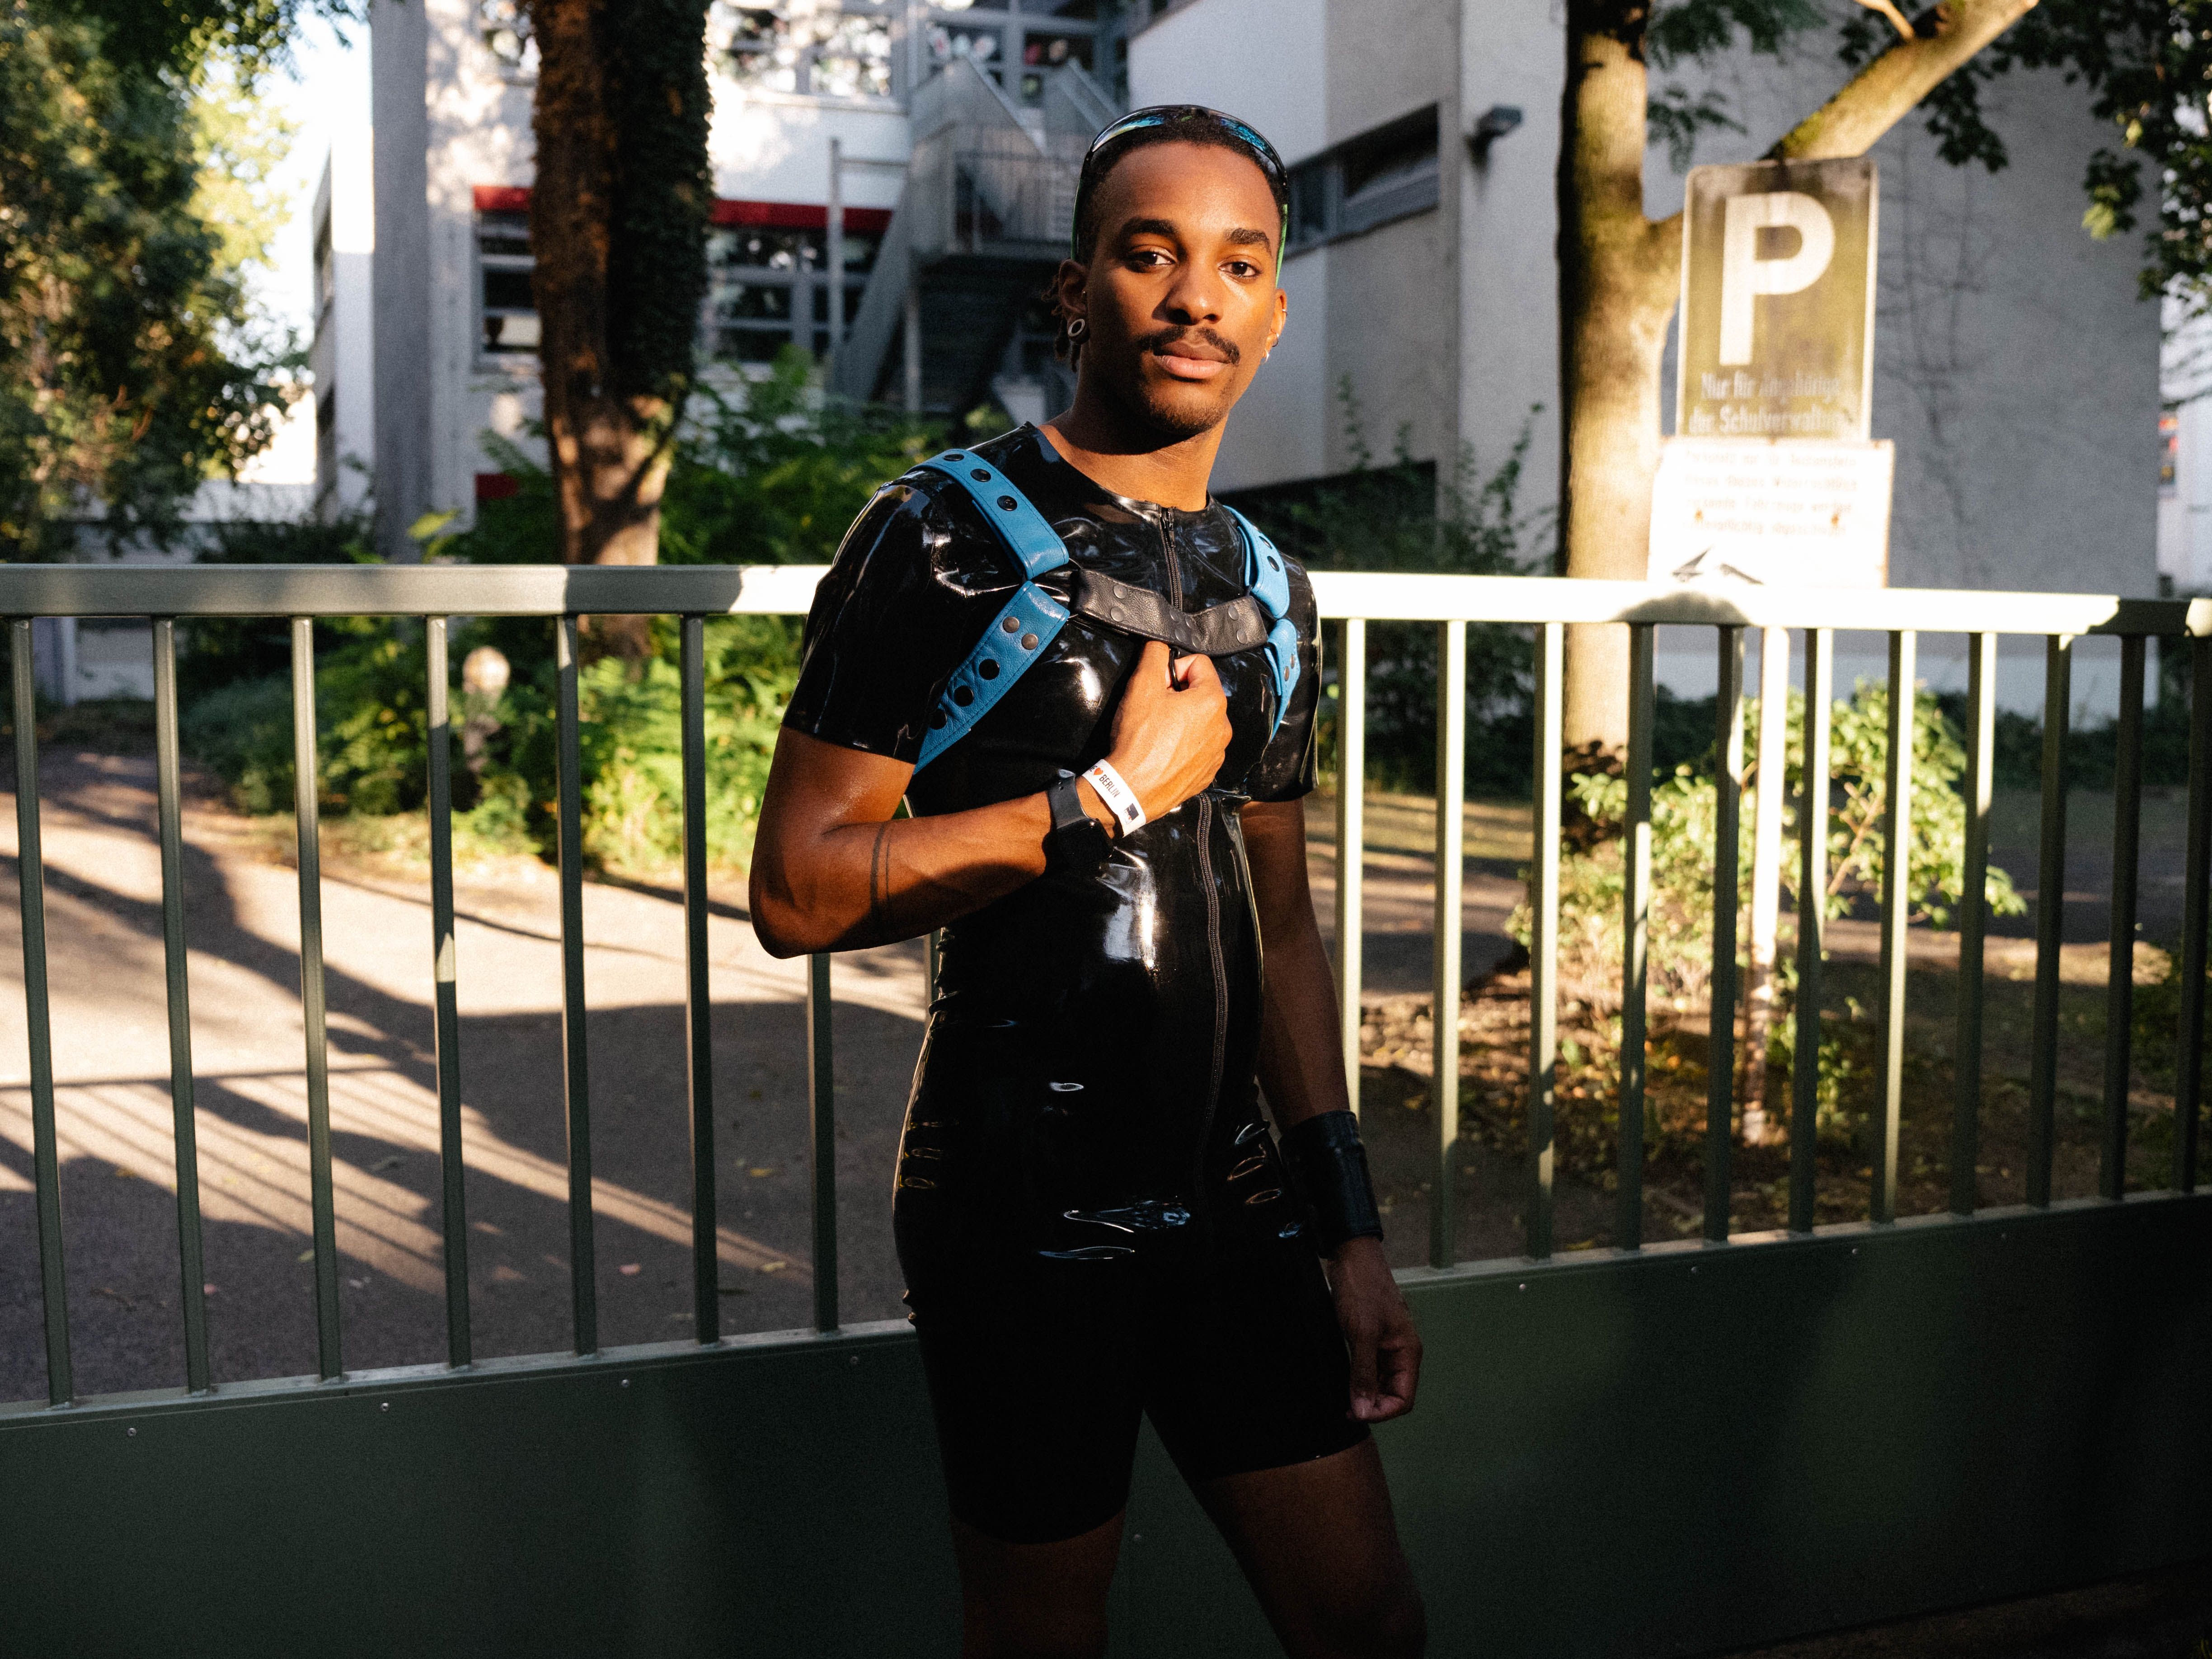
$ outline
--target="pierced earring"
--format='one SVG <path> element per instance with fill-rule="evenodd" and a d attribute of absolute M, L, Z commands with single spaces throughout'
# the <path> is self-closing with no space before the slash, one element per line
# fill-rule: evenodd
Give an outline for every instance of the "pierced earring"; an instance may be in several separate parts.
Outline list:
<path fill-rule="evenodd" d="M 1072 341 L 1078 341 L 1083 338 L 1087 330 L 1087 323 L 1085 319 L 1079 317 L 1069 320 L 1066 325 L 1067 337 Z"/>

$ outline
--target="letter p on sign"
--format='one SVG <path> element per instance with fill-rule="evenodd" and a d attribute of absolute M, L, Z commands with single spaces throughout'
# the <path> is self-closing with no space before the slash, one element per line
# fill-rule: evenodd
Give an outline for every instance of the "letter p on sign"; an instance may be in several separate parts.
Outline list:
<path fill-rule="evenodd" d="M 1834 253 L 1835 233 L 1832 216 L 1818 200 L 1802 193 L 1784 191 L 1730 198 L 1724 205 L 1718 360 L 1723 366 L 1741 366 L 1753 362 L 1756 301 L 1759 296 L 1791 295 L 1806 289 L 1827 270 Z M 1790 229 L 1799 234 L 1796 251 L 1780 257 L 1760 257 L 1759 232 L 1763 229 Z"/>
<path fill-rule="evenodd" d="M 1859 441 L 1870 438 L 1875 252 L 1878 241 L 1878 179 L 1872 161 L 1854 159 L 1708 166 L 1692 168 L 1686 184 L 1682 297 L 1677 358 L 1676 435 L 1683 437 L 1789 439 Z"/>

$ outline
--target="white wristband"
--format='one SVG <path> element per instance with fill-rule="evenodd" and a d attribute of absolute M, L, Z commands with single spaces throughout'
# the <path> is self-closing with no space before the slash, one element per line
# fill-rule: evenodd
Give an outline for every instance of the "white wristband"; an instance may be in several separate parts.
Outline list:
<path fill-rule="evenodd" d="M 1102 760 L 1081 775 L 1091 783 L 1119 824 L 1121 834 L 1127 835 L 1141 827 L 1147 820 L 1133 791 L 1114 767 Z"/>

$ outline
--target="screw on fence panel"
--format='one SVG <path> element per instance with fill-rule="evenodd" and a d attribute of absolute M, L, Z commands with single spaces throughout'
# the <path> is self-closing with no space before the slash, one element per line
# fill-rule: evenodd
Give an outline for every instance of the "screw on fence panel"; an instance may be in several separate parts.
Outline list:
<path fill-rule="evenodd" d="M 687 1084 L 691 1128 L 694 1320 L 696 1340 L 704 1346 L 720 1340 L 717 1239 L 707 870 L 705 692 L 703 618 L 687 615 L 681 621 L 681 696 L 686 973 Z"/>
<path fill-rule="evenodd" d="M 1881 962 L 1878 1000 L 1881 1075 L 1880 1097 L 1873 1122 L 1869 1216 L 1877 1224 L 1894 1220 L 1899 1143 L 1900 1132 L 1909 953 L 1907 932 L 1913 890 L 1910 869 L 1913 744 L 1915 730 L 1917 635 L 1911 630 L 1893 630 L 1889 635 L 1888 715 L 1886 746 L 1882 880 L 1881 892 Z"/>
<path fill-rule="evenodd" d="M 40 814 L 33 625 L 27 619 L 10 622 L 20 915 L 24 974 L 27 1056 L 30 1074 L 35 1192 L 49 1401 L 57 1406 L 74 1399 L 73 1364 L 67 1310 L 51 1035 Z"/>
<path fill-rule="evenodd" d="M 1534 887 L 1530 894 L 1530 1043 L 1528 1103 L 1531 1182 L 1525 1241 L 1526 1254 L 1540 1261 L 1553 1255 L 1558 997 L 1558 940 L 1560 867 L 1561 759 L 1563 627 L 1547 623 L 1536 629 L 1534 791 L 1535 800 Z"/>
<path fill-rule="evenodd" d="M 2138 908 L 2139 845 L 2142 776 L 2142 726 L 2147 640 L 2140 635 L 2122 638 L 2120 704 L 2114 780 L 2114 819 L 2106 1012 L 2104 1118 L 2100 1139 L 2100 1192 L 2107 1200 L 2118 1200 L 2124 1194 L 2133 1006 L 2133 951 Z"/>
<path fill-rule="evenodd" d="M 1998 635 L 1983 633 L 1969 635 L 1968 748 L 1962 887 L 1958 915 L 1959 961 L 1953 1119 L 1950 1150 L 1950 1209 L 1958 1216 L 1972 1216 L 1978 1206 L 1978 1118 L 1982 1093 L 1987 870 L 1994 794 L 1996 687 Z"/>
<path fill-rule="evenodd" d="M 1796 959 L 1798 981 L 1794 1018 L 1789 1229 L 1807 1233 L 1815 1227 L 1821 1008 L 1825 945 L 1834 649 L 1832 630 L 1808 629 L 1804 680 L 1804 759 L 1801 781 Z"/>
<path fill-rule="evenodd" d="M 2030 1060 L 2030 1099 L 2025 1196 L 2031 1206 L 2047 1206 L 2051 1197 L 2061 959 L 2066 872 L 2067 787 L 2065 755 L 2070 708 L 2070 681 L 2074 641 L 2069 635 L 2051 635 L 2047 641 L 2040 836 L 2037 877 L 2036 930 L 2037 956 Z"/>
<path fill-rule="evenodd" d="M 452 813 L 449 629 L 447 617 L 426 620 L 428 822 L 430 847 L 433 940 L 434 1040 L 439 1104 L 443 1259 L 448 1364 L 457 1369 L 472 1364 L 459 1056 Z"/>
<path fill-rule="evenodd" d="M 1455 1257 L 1459 1121 L 1459 1010 L 1462 983 L 1466 642 L 1466 624 L 1455 621 L 1438 623 L 1439 661 L 1437 726 L 1434 946 L 1431 1004 L 1432 1090 L 1437 1116 L 1431 1211 L 1431 1264 L 1440 1268 L 1452 1267 Z"/>
<path fill-rule="evenodd" d="M 2173 1186 L 2179 1192 L 2194 1192 L 2204 1061 L 2207 967 L 2208 888 L 2212 888 L 2212 639 L 2200 637 L 2191 641 L 2192 690 L 2186 838 L 2184 858 L 2184 921 L 2180 969 L 2181 1002 L 2178 1033 Z"/>
<path fill-rule="evenodd" d="M 295 815 L 301 945 L 300 969 L 303 1016 L 319 1373 L 325 1381 L 343 1375 L 330 1117 L 326 1006 L 319 884 L 319 755 L 312 617 L 290 618 L 295 781 Z"/>
<path fill-rule="evenodd" d="M 589 1079 L 587 1054 L 580 830 L 580 758 L 578 619 L 568 614 L 558 618 L 556 635 L 557 718 L 557 822 L 562 978 L 563 1080 L 566 1111 L 574 1349 L 580 1356 L 598 1351 Z"/>
<path fill-rule="evenodd" d="M 1354 617 L 1343 622 L 1344 644 L 1339 671 L 1335 922 L 1336 963 L 1341 1048 L 1349 1104 L 1356 1115 L 1359 1109 L 1361 1079 L 1360 1039 L 1364 941 L 1362 915 L 1364 843 L 1365 621 Z"/>
<path fill-rule="evenodd" d="M 211 1384 L 205 1302 L 203 1226 L 200 1209 L 181 836 L 180 769 L 173 619 L 157 617 L 151 628 L 156 744 L 157 804 L 161 879 L 165 970 L 177 1189 L 180 1300 L 184 1322 L 187 1392 L 202 1393 Z"/>
<path fill-rule="evenodd" d="M 839 1325 L 836 1167 L 836 1132 L 830 957 L 826 952 L 809 956 L 805 1007 L 810 1120 L 809 1158 L 815 1322 L 817 1330 L 831 1331 Z"/>
<path fill-rule="evenodd" d="M 1736 949 L 1740 876 L 1740 823 L 1744 761 L 1743 628 L 1729 624 L 1717 628 L 1717 738 L 1721 763 L 1717 769 L 1714 867 L 1715 894 L 1709 1036 L 1706 1168 L 1703 1234 L 1709 1242 L 1724 1242 L 1729 1236 L 1735 1060 L 1735 1018 L 1741 988 Z"/>
<path fill-rule="evenodd" d="M 1624 860 L 1622 1036 L 1620 1054 L 1616 1249 L 1640 1249 L 1643 1224 L 1643 1181 L 1647 1111 L 1646 1083 L 1651 855 L 1651 794 L 1656 711 L 1655 667 L 1656 627 L 1649 624 L 1632 625 Z"/>

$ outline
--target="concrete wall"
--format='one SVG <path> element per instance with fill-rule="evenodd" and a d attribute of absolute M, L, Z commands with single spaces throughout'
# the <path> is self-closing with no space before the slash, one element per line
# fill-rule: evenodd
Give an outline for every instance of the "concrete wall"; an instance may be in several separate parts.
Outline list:
<path fill-rule="evenodd" d="M 1483 478 L 1530 432 L 1522 504 L 1540 509 L 1556 498 L 1559 445 L 1554 183 L 1565 52 L 1557 9 L 1507 0 L 1191 0 L 1132 40 L 1132 102 L 1189 98 L 1237 111 L 1271 135 L 1292 161 L 1433 100 L 1441 106 L 1443 200 L 1438 210 L 1287 259 L 1291 330 L 1232 421 L 1216 477 L 1228 489 L 1313 477 L 1350 465 L 1336 390 L 1347 374 L 1364 406 L 1367 440 L 1382 454 L 1405 424 L 1414 456 L 1448 466 L 1463 442 Z M 1875 431 L 1899 447 L 1891 566 L 1894 584 L 2154 592 L 2159 316 L 2135 298 L 2136 239 L 2096 243 L 2081 231 L 2082 164 L 2105 135 L 2089 121 L 2081 92 L 2053 76 L 2018 75 L 1989 89 L 1984 106 L 2010 149 L 2011 166 L 1996 174 L 1945 166 L 1917 118 L 1876 147 L 1882 191 Z M 1707 136 L 1691 163 L 1748 160 L 1836 89 L 1844 74 L 1828 52 L 1808 46 L 1782 62 L 1743 55 L 1708 76 L 1747 131 Z M 1710 640 L 1662 641 L 1662 676 L 1686 694 L 1711 690 Z M 2040 651 L 2005 656 L 2000 693 L 2013 706 L 2040 706 Z M 1661 219 L 1680 210 L 1684 184 L 1663 148 L 1650 152 L 1646 210 Z M 1519 108 L 1522 123 L 1474 160 L 1458 138 L 1493 104 Z M 2077 698 L 2089 714 L 2111 705 L 2117 681 L 2091 654 L 2076 670 Z M 1961 643 L 1931 640 L 1923 644 L 1923 678 L 1936 686 L 1963 679 Z M 1875 641 L 1844 641 L 1842 680 L 1882 667 Z"/>
<path fill-rule="evenodd" d="M 405 528 L 431 501 L 429 442 L 433 339 L 428 301 L 430 253 L 428 190 L 429 134 L 425 70 L 431 0 L 371 0 L 371 91 L 374 145 L 373 321 L 376 353 L 374 436 L 377 545 L 388 559 L 405 554 Z"/>
<path fill-rule="evenodd" d="M 317 511 L 326 519 L 358 509 L 371 497 L 376 445 L 374 433 L 374 271 L 375 234 L 371 132 L 365 129 L 339 134 L 333 143 L 314 209 L 318 241 L 328 229 L 334 292 L 327 307 L 319 308 L 310 364 L 315 405 L 319 411 L 328 392 L 335 441 L 319 452 L 336 464 L 333 474 L 316 477 Z"/>

